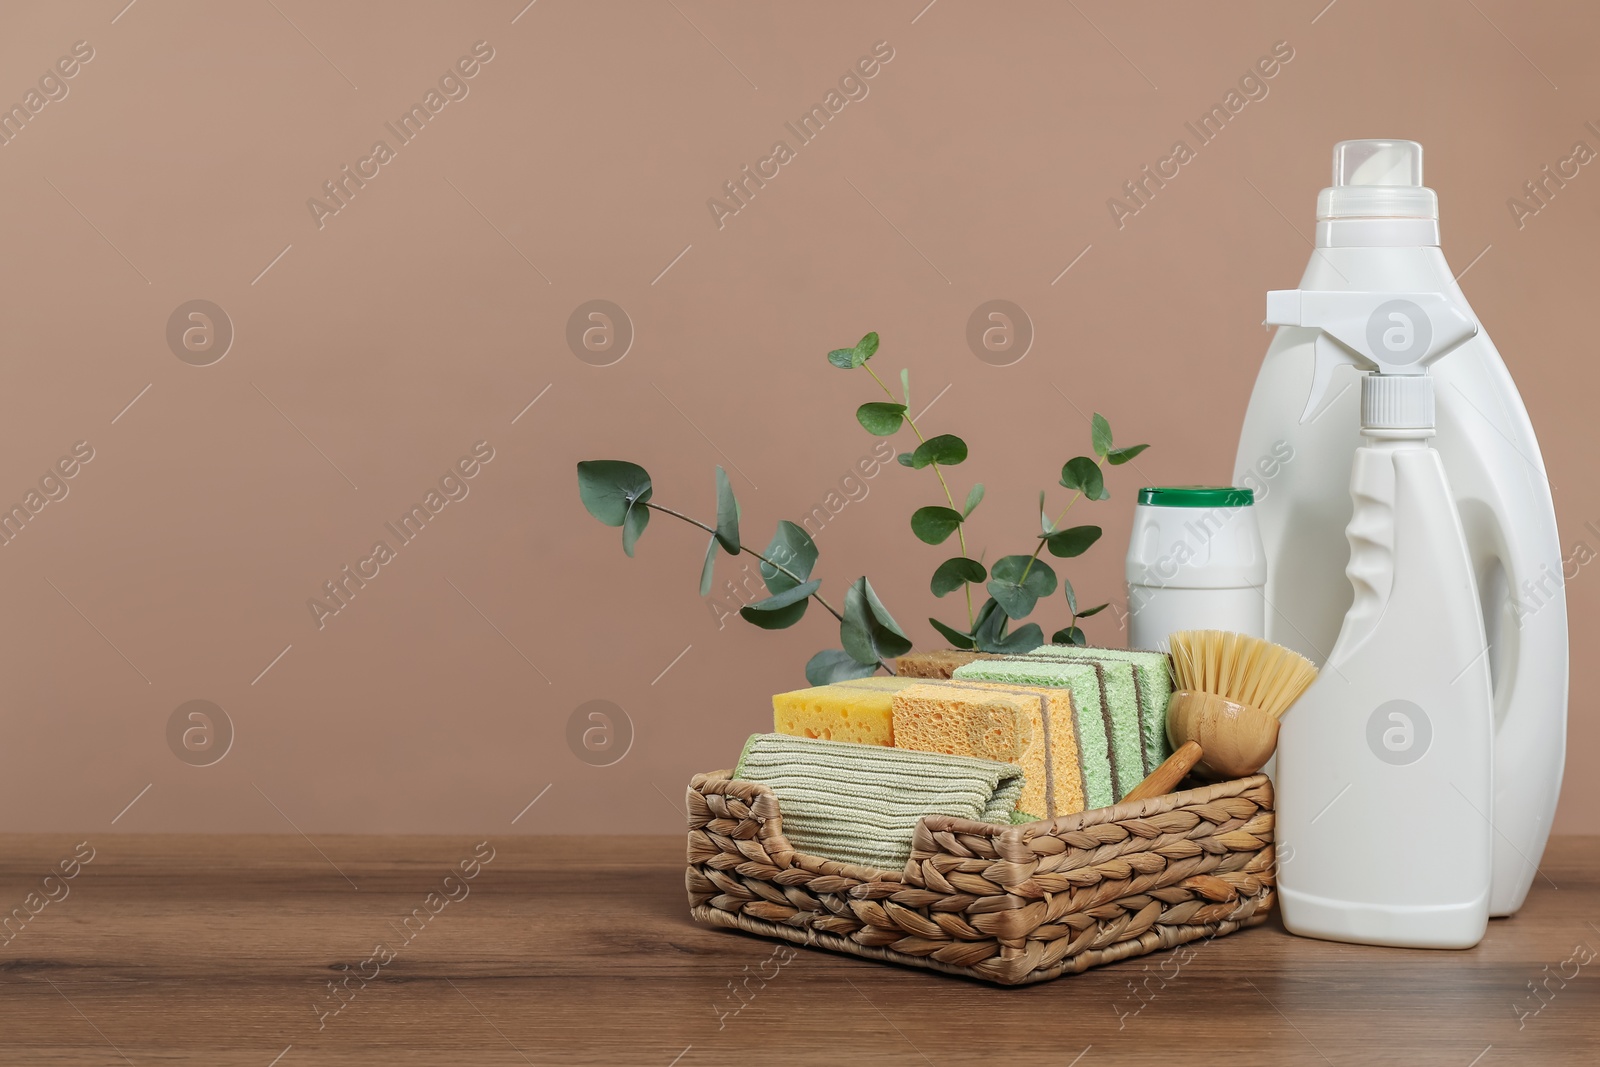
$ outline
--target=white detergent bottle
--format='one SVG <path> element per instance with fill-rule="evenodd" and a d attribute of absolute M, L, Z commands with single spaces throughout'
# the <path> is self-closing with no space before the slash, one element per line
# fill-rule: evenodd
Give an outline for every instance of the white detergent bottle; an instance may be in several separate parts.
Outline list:
<path fill-rule="evenodd" d="M 1433 370 L 1438 427 L 1432 443 L 1443 463 L 1465 534 L 1480 595 L 1495 702 L 1494 871 L 1491 914 L 1507 916 L 1521 907 L 1545 847 L 1564 768 L 1568 678 L 1567 622 L 1558 531 L 1540 449 L 1520 396 L 1490 338 L 1480 330 Z M 1312 379 L 1317 332 L 1286 324 L 1277 330 L 1255 384 L 1240 440 L 1234 483 L 1254 486 L 1271 470 L 1270 493 L 1257 492 L 1256 514 L 1268 558 L 1266 636 L 1320 663 L 1326 660 L 1353 599 L 1343 571 L 1350 552 L 1341 533 L 1351 519 L 1351 458 L 1361 440 L 1358 429 L 1359 392 L 1352 372 L 1339 366 L 1331 376 L 1328 406 L 1301 422 Z M 1334 149 L 1333 185 L 1318 195 L 1316 245 L 1300 286 L 1313 292 L 1430 293 L 1467 319 L 1476 320 L 1441 251 L 1436 194 L 1422 185 L 1422 146 L 1410 141 L 1345 141 Z"/>
<path fill-rule="evenodd" d="M 1353 513 L 1347 529 L 1351 605 L 1318 678 L 1283 719 L 1277 755 L 1277 836 L 1282 848 L 1278 875 L 1285 926 L 1295 934 L 1348 942 L 1415 947 L 1467 948 L 1482 940 L 1489 916 L 1492 861 L 1492 686 L 1474 570 L 1444 465 L 1428 441 L 1434 434 L 1434 383 L 1426 366 L 1477 333 L 1477 324 L 1438 293 L 1289 291 L 1268 293 L 1268 323 L 1316 329 L 1309 418 L 1325 403 L 1336 365 L 1371 368 L 1360 383 L 1362 446 L 1355 449 L 1348 483 Z"/>

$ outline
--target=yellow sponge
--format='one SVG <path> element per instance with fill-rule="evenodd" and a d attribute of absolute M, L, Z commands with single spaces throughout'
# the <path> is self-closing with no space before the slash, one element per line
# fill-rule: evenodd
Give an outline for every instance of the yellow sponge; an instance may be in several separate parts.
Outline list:
<path fill-rule="evenodd" d="M 954 670 L 976 660 L 998 659 L 1003 657 L 982 652 L 947 649 L 937 649 L 929 651 L 911 653 L 898 657 L 896 664 L 897 674 L 903 677 L 912 677 L 928 679 L 950 679 Z"/>
<path fill-rule="evenodd" d="M 890 676 L 877 676 L 774 695 L 774 732 L 792 736 L 890 746 L 894 744 L 891 704 L 893 694 L 916 680 Z"/>
<path fill-rule="evenodd" d="M 967 687 L 923 683 L 907 686 L 892 697 L 895 747 L 951 755 L 959 755 L 1019 764 L 1035 741 L 1035 722 L 1038 715 L 1038 700 L 1020 692 L 997 687 L 985 693 Z"/>
<path fill-rule="evenodd" d="M 1016 810 L 1040 817 L 1051 818 L 1083 811 L 1087 804 L 1070 690 L 975 682 L 922 682 L 903 688 L 892 696 L 893 737 L 896 747 L 989 759 L 1018 765 L 1026 779 Z"/>

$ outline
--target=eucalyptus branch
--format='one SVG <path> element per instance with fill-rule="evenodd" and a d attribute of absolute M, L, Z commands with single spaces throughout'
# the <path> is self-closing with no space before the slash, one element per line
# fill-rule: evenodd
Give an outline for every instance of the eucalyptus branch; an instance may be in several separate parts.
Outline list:
<path fill-rule="evenodd" d="M 750 555 L 788 577 L 798 585 L 806 584 L 804 580 L 783 566 L 769 559 L 761 553 L 741 544 L 740 552 Z M 686 522 L 714 535 L 718 532 L 715 529 L 691 517 L 669 508 L 650 502 L 643 502 L 645 507 L 667 514 Z M 818 593 L 814 593 L 810 596 L 839 621 L 843 622 L 843 616 Z M 887 667 L 880 660 L 878 665 Z"/>
<path fill-rule="evenodd" d="M 1051 524 L 1052 530 L 1057 529 L 1067 513 L 1071 508 L 1083 495 L 1082 489 L 1076 491 Z M 1023 570 L 1021 576 L 1018 580 L 1020 584 L 1027 576 L 1032 567 L 1033 562 L 1037 560 L 1046 543 L 1045 539 L 1041 537 Z M 1095 462 L 1097 467 L 1104 471 L 1104 461 L 1097 458 Z"/>
<path fill-rule="evenodd" d="M 939 482 L 951 510 L 957 510 L 950 488 L 937 461 L 930 459 L 929 465 L 933 470 Z M 974 626 L 974 616 L 970 583 L 963 583 L 969 631 Z M 894 401 L 894 394 L 868 364 L 863 363 L 862 366 L 890 399 Z M 926 439 L 910 414 L 908 408 L 904 418 L 905 423 L 909 426 L 920 444 L 926 443 Z M 962 557 L 969 557 L 964 534 L 964 521 L 955 528 Z"/>

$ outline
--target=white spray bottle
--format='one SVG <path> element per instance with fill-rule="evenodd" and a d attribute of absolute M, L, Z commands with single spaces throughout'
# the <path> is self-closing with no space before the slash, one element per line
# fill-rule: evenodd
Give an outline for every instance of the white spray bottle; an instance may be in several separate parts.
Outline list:
<path fill-rule="evenodd" d="M 1440 456 L 1428 443 L 1435 432 L 1434 382 L 1426 367 L 1479 332 L 1476 323 L 1438 293 L 1289 291 L 1269 292 L 1267 323 L 1316 329 L 1315 364 L 1306 421 L 1326 406 L 1335 368 L 1344 364 L 1371 371 L 1360 378 L 1361 431 L 1366 443 L 1355 450 L 1349 485 L 1354 510 L 1346 532 L 1353 601 L 1318 679 L 1285 717 L 1278 746 L 1277 834 L 1285 852 L 1278 874 L 1285 925 L 1292 933 L 1341 941 L 1414 947 L 1467 948 L 1481 940 L 1488 922 L 1492 861 L 1492 690 L 1478 590 L 1463 528 Z"/>
<path fill-rule="evenodd" d="M 1551 493 L 1533 428 L 1515 385 L 1488 335 L 1480 330 L 1434 368 L 1438 432 L 1432 442 L 1443 463 L 1465 531 L 1479 589 L 1495 700 L 1494 871 L 1491 914 L 1510 915 L 1522 906 L 1545 846 L 1559 794 L 1564 764 L 1568 677 L 1567 622 L 1560 547 Z M 1328 405 L 1309 422 L 1300 418 L 1313 374 L 1315 330 L 1286 324 L 1278 329 L 1259 373 L 1241 434 L 1234 484 L 1257 486 L 1255 508 L 1268 560 L 1267 637 L 1323 663 L 1351 605 L 1352 586 L 1343 573 L 1349 551 L 1341 534 L 1351 519 L 1351 457 L 1359 443 L 1359 394 L 1349 370 L 1333 372 Z M 1302 290 L 1433 294 L 1469 320 L 1475 318 L 1440 248 L 1437 196 L 1422 184 L 1422 148 L 1412 141 L 1345 141 L 1335 147 L 1333 184 L 1317 197 L 1316 245 L 1301 282 Z"/>

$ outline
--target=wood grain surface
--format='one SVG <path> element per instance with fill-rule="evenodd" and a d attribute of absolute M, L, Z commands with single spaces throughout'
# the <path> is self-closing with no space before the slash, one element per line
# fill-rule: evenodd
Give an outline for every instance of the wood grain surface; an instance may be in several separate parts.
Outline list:
<path fill-rule="evenodd" d="M 1033 987 L 1002 989 L 697 927 L 686 918 L 682 840 L 674 837 L 480 838 L 120 835 L 95 838 L 0 835 L 0 908 L 13 917 L 0 934 L 0 1064 L 39 1065 L 197 1064 L 296 1067 L 313 1064 L 591 1065 L 820 1064 L 926 1065 L 1285 1064 L 1594 1065 L 1600 1049 L 1600 837 L 1554 839 L 1523 914 L 1493 923 L 1487 941 L 1468 953 L 1391 950 L 1291 938 L 1277 923 Z"/>

